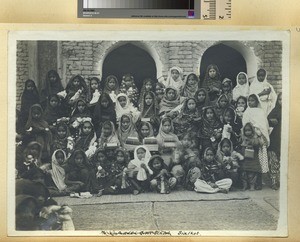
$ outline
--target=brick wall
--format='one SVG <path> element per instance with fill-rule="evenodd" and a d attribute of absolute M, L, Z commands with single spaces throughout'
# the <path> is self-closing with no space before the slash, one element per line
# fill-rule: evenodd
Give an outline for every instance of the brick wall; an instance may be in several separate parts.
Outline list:
<path fill-rule="evenodd" d="M 62 41 L 58 43 L 60 63 L 58 67 L 58 71 L 61 75 L 64 86 L 72 76 L 78 74 L 82 75 L 85 79 L 92 76 L 101 77 L 101 70 L 103 62 L 108 53 L 123 43 L 116 41 Z M 166 78 L 170 67 L 174 66 L 178 66 L 182 68 L 185 74 L 193 71 L 199 75 L 199 70 L 201 58 L 204 52 L 210 47 L 220 42 L 218 41 L 140 41 L 138 42 L 131 42 L 149 53 L 153 58 L 157 64 L 161 65 L 161 75 Z M 237 49 L 245 48 L 248 50 L 244 54 L 250 51 L 259 62 L 253 61 L 255 70 L 261 67 L 266 69 L 268 73 L 268 80 L 274 87 L 277 92 L 281 91 L 282 85 L 281 59 L 282 53 L 282 45 L 280 41 L 248 41 L 236 42 L 239 48 L 235 48 L 235 41 L 231 41 L 231 47 Z M 19 41 L 17 48 L 17 105 L 19 105 L 20 96 L 23 89 L 24 82 L 28 78 L 28 47 L 26 41 Z"/>

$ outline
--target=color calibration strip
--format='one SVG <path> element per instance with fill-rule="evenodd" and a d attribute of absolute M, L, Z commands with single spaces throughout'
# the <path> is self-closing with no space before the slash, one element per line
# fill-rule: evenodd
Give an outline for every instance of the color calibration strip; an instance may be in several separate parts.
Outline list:
<path fill-rule="evenodd" d="M 231 0 L 202 0 L 201 3 L 201 19 L 208 20 L 222 20 L 231 19 Z"/>
<path fill-rule="evenodd" d="M 194 9 L 194 0 L 178 0 L 180 1 L 172 0 L 84 0 L 83 3 L 83 7 L 84 9 L 88 9 L 93 8 L 91 9 L 99 8 L 104 9 L 108 8 L 109 9 L 113 8 L 126 9 Z"/>

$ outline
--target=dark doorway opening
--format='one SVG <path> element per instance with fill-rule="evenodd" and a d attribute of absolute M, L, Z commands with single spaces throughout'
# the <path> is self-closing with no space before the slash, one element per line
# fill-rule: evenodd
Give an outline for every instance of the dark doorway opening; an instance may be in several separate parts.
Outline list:
<path fill-rule="evenodd" d="M 216 64 L 219 68 L 222 80 L 225 78 L 228 78 L 232 80 L 234 87 L 236 84 L 236 77 L 239 72 L 243 72 L 247 73 L 247 67 L 246 62 L 242 55 L 236 50 L 226 45 L 222 44 L 218 44 L 207 49 L 204 53 L 202 57 L 200 68 L 200 73 L 201 81 L 203 81 L 207 67 L 211 64 Z"/>
<path fill-rule="evenodd" d="M 102 75 L 104 81 L 107 76 L 111 75 L 115 75 L 118 79 L 120 84 L 124 74 L 129 73 L 133 75 L 137 88 L 141 89 L 143 80 L 147 78 L 151 78 L 152 80 L 156 81 L 156 66 L 155 62 L 149 53 L 133 44 L 127 43 L 110 52 L 105 59 L 103 64 Z"/>

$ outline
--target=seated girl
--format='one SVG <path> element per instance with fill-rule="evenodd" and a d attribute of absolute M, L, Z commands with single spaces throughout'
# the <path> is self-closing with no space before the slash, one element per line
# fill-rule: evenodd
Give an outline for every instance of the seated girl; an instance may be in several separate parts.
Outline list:
<path fill-rule="evenodd" d="M 251 123 L 246 123 L 243 128 L 242 137 L 241 152 L 244 156 L 244 160 L 241 164 L 242 179 L 243 187 L 242 189 L 245 190 L 249 188 L 252 191 L 256 189 L 261 189 L 262 184 L 259 178 L 261 175 L 261 167 L 259 159 L 259 151 L 264 143 L 263 137 L 259 137 L 256 133 L 255 128 Z"/>
<path fill-rule="evenodd" d="M 199 113 L 201 113 L 201 118 L 203 113 L 203 108 L 207 107 L 211 105 L 210 102 L 208 92 L 203 88 L 199 88 L 195 94 L 194 99 L 195 97 L 196 103 L 196 107 Z"/>
<path fill-rule="evenodd" d="M 100 82 L 99 78 L 95 77 L 91 77 L 93 78 L 90 78 L 88 92 L 87 101 L 89 105 L 91 111 L 93 111 L 93 109 L 95 105 L 98 101 L 102 92 L 102 90 L 100 86 Z"/>
<path fill-rule="evenodd" d="M 133 137 L 138 138 L 138 134 L 136 130 L 135 126 L 133 122 L 133 118 L 132 115 L 128 114 L 123 114 L 121 117 L 117 133 L 118 133 L 118 137 L 121 145 L 123 148 L 126 146 L 126 142 L 128 138 L 129 137 Z"/>
<path fill-rule="evenodd" d="M 154 129 L 155 134 L 157 134 L 160 122 L 159 115 L 159 109 L 156 98 L 155 94 L 152 92 L 145 92 L 143 96 L 142 97 L 142 101 L 140 104 L 140 120 L 150 122 Z"/>
<path fill-rule="evenodd" d="M 222 82 L 221 89 L 221 94 L 225 94 L 227 96 L 229 103 L 229 104 L 233 104 L 233 100 L 232 87 L 232 82 L 229 78 L 225 78 Z"/>
<path fill-rule="evenodd" d="M 29 117 L 25 127 L 26 131 L 26 134 L 30 140 L 35 141 L 37 141 L 42 147 L 42 155 L 41 159 L 42 163 L 49 162 L 50 156 L 50 146 L 52 139 L 52 134 L 50 130 L 50 128 L 48 124 L 43 118 L 43 112 L 42 107 L 38 104 L 34 104 L 30 109 Z"/>
<path fill-rule="evenodd" d="M 76 134 L 76 131 L 81 123 L 83 118 L 91 118 L 91 116 L 90 111 L 86 102 L 84 99 L 80 98 L 75 102 L 73 111 L 72 111 L 69 122 L 70 123 L 71 133 L 75 136 L 79 134 Z"/>
<path fill-rule="evenodd" d="M 78 75 L 74 76 L 69 80 L 69 81 L 66 87 L 66 100 L 69 106 L 72 108 L 74 104 L 80 97 L 84 99 L 86 99 L 87 95 L 87 86 L 82 76 Z"/>
<path fill-rule="evenodd" d="M 96 139 L 96 135 L 93 124 L 92 123 L 90 118 L 85 118 L 82 123 L 79 127 L 79 135 L 75 141 L 75 149 L 80 149 L 86 152 L 90 149 L 95 146 Z"/>
<path fill-rule="evenodd" d="M 143 101 L 144 96 L 146 92 L 154 92 L 155 90 L 155 85 L 154 81 L 150 78 L 146 78 L 143 82 L 143 85 L 140 92 L 140 97 L 138 102 L 139 104 L 139 109 L 140 107 L 140 106 Z"/>
<path fill-rule="evenodd" d="M 242 121 L 243 115 L 247 108 L 247 98 L 243 96 L 241 96 L 237 98 L 235 105 L 235 109 L 237 116 L 237 120 L 239 120 L 238 122 Z"/>
<path fill-rule="evenodd" d="M 236 113 L 233 108 L 229 107 L 230 108 L 225 109 L 223 113 L 222 124 L 223 124 L 222 139 L 225 138 L 229 138 L 233 145 L 233 149 L 237 149 L 235 148 L 239 145 L 241 129 L 242 127 L 242 123 L 240 119 L 237 119 L 236 114 Z"/>
<path fill-rule="evenodd" d="M 224 121 L 222 120 L 223 116 L 222 116 L 225 110 L 229 107 L 230 107 L 230 104 L 228 96 L 225 94 L 221 94 L 217 101 L 215 105 L 215 111 L 217 116 L 220 121 Z"/>
<path fill-rule="evenodd" d="M 65 165 L 66 159 L 66 155 L 64 151 L 59 149 L 53 152 L 52 156 L 51 169 L 47 171 L 51 176 L 53 182 L 53 186 L 49 187 L 48 188 L 51 195 L 52 196 L 63 196 L 68 195 L 73 192 L 80 192 L 82 185 L 83 187 L 83 183 L 79 181 L 66 181 L 65 178 L 65 171 L 63 167 Z"/>
<path fill-rule="evenodd" d="M 199 85 L 199 79 L 196 74 L 192 73 L 191 73 L 187 75 L 184 82 L 185 83 L 182 90 L 180 94 L 181 96 L 190 98 L 194 98 L 195 95 L 198 89 Z"/>
<path fill-rule="evenodd" d="M 149 186 L 149 178 L 153 173 L 151 169 L 149 168 L 148 163 L 151 157 L 150 151 L 144 146 L 142 144 L 141 146 L 137 146 L 134 151 L 134 159 L 129 162 L 127 171 L 128 177 L 131 183 L 136 191 L 133 193 L 137 194 L 146 190 L 148 190 Z"/>
<path fill-rule="evenodd" d="M 218 148 L 216 155 L 216 159 L 217 161 L 221 166 L 223 170 L 225 178 L 229 178 L 233 181 L 233 185 L 237 186 L 238 173 L 238 169 L 240 166 L 240 162 L 244 159 L 243 155 L 242 155 L 234 150 L 233 147 L 232 143 L 229 139 L 225 138 L 219 143 Z"/>
<path fill-rule="evenodd" d="M 49 125 L 50 126 L 50 130 L 53 131 L 55 122 L 60 118 L 63 116 L 62 108 L 60 104 L 60 98 L 55 94 L 52 95 L 48 97 L 47 105 L 43 115 L 45 120 Z"/>
<path fill-rule="evenodd" d="M 188 187 L 193 188 L 196 192 L 205 193 L 218 193 L 216 192 L 228 193 L 229 190 L 232 184 L 232 179 L 228 178 L 223 179 L 223 175 L 222 170 L 219 163 L 215 159 L 215 154 L 212 148 L 209 147 L 205 149 L 203 157 L 203 166 L 202 171 L 196 167 L 187 175 L 187 183 Z"/>
<path fill-rule="evenodd" d="M 25 86 L 21 97 L 21 104 L 20 111 L 16 128 L 17 133 L 21 134 L 25 132 L 25 126 L 28 119 L 31 106 L 40 102 L 40 99 L 38 91 L 34 81 L 29 79 L 25 82 Z"/>
<path fill-rule="evenodd" d="M 120 88 L 120 92 L 126 94 L 130 101 L 130 103 L 131 101 L 136 108 L 138 105 L 139 96 L 139 92 L 135 84 L 134 77 L 130 74 L 125 74 L 122 79 L 122 80 Z"/>
<path fill-rule="evenodd" d="M 110 99 L 111 98 L 113 102 L 116 102 L 116 98 L 119 93 L 119 83 L 116 76 L 112 75 L 109 75 L 105 80 L 104 86 L 104 90 L 102 91 L 110 95 Z"/>
<path fill-rule="evenodd" d="M 137 130 L 140 143 L 144 144 L 143 143 L 144 138 L 154 137 L 154 133 L 153 128 L 150 122 L 147 122 L 143 121 L 141 122 L 140 122 Z"/>
<path fill-rule="evenodd" d="M 174 129 L 172 119 L 168 117 L 166 117 L 161 120 L 161 123 L 159 131 L 157 137 L 158 146 L 158 150 L 164 161 L 167 166 L 169 166 L 171 162 L 171 158 L 174 154 L 174 152 L 176 148 L 180 143 L 178 138 L 176 134 L 174 134 Z"/>
<path fill-rule="evenodd" d="M 201 114 L 196 107 L 196 100 L 193 98 L 188 98 L 184 101 L 183 106 L 178 115 L 173 121 L 174 125 L 175 133 L 178 137 L 180 140 L 182 136 L 183 135 L 189 131 L 195 132 L 198 128 L 201 118 Z"/>
<path fill-rule="evenodd" d="M 117 96 L 116 101 L 116 109 L 115 107 L 117 118 L 117 122 L 119 122 L 122 115 L 125 114 L 131 114 L 133 118 L 133 122 L 136 122 L 138 119 L 140 115 L 140 113 L 137 109 L 137 108 L 133 106 L 126 94 L 122 93 L 121 93 Z"/>
<path fill-rule="evenodd" d="M 84 151 L 80 149 L 75 149 L 71 156 L 63 167 L 65 170 L 65 181 L 67 184 L 70 180 L 71 182 L 75 181 L 79 181 L 83 183 L 83 185 L 81 188 L 81 192 L 88 191 L 92 193 L 97 194 L 99 191 L 99 187 L 97 184 L 95 172 Z"/>
<path fill-rule="evenodd" d="M 109 144 L 114 144 L 115 146 L 119 146 L 120 144 L 116 130 L 114 124 L 110 121 L 105 121 L 103 124 L 101 134 L 98 140 L 98 147 L 100 148 L 104 148 Z"/>
<path fill-rule="evenodd" d="M 93 121 L 96 131 L 98 138 L 100 135 L 102 125 L 105 121 L 109 121 L 113 122 L 114 125 L 116 125 L 116 116 L 115 105 L 109 95 L 109 94 L 105 93 L 102 93 L 96 105 L 94 110 Z"/>
<path fill-rule="evenodd" d="M 170 193 L 170 191 L 174 189 L 176 185 L 177 181 L 168 170 L 168 168 L 165 164 L 163 160 L 159 155 L 155 155 L 150 158 L 148 165 L 152 171 L 153 173 L 150 177 L 150 189 L 159 193 L 166 194 Z"/>
<path fill-rule="evenodd" d="M 202 152 L 208 147 L 212 147 L 217 150 L 217 145 L 220 140 L 222 136 L 222 129 L 223 127 L 216 114 L 214 108 L 210 106 L 211 107 L 208 107 L 204 108 L 202 121 L 201 121 L 197 136 L 198 137 L 198 141 L 200 153 L 204 153 Z"/>
<path fill-rule="evenodd" d="M 181 68 L 176 66 L 170 68 L 168 74 L 168 76 L 166 80 L 162 80 L 160 81 L 165 87 L 169 87 L 171 86 L 175 88 L 180 93 L 182 90 L 184 85 L 183 78 L 183 72 Z"/>
<path fill-rule="evenodd" d="M 239 72 L 236 78 L 236 85 L 234 89 L 233 90 L 233 100 L 236 102 L 240 96 L 242 96 L 246 98 L 249 96 L 249 92 L 250 90 L 248 77 L 246 73 L 242 72 Z"/>
<path fill-rule="evenodd" d="M 56 150 L 60 149 L 64 151 L 67 154 L 69 154 L 69 151 L 67 146 L 68 142 L 68 137 L 70 137 L 70 134 L 68 126 L 65 122 L 58 122 L 55 127 L 53 138 L 53 141 L 51 145 L 51 154 Z"/>
<path fill-rule="evenodd" d="M 159 116 L 165 116 L 163 115 L 173 116 L 175 113 L 174 109 L 180 105 L 181 104 L 181 100 L 179 95 L 177 91 L 174 87 L 167 87 L 165 91 L 165 95 L 161 101 L 159 105 Z"/>
<path fill-rule="evenodd" d="M 221 89 L 221 75 L 219 69 L 216 64 L 212 64 L 207 67 L 204 79 L 202 85 L 203 88 L 205 88 L 209 95 L 209 99 L 214 105 L 220 95 Z"/>

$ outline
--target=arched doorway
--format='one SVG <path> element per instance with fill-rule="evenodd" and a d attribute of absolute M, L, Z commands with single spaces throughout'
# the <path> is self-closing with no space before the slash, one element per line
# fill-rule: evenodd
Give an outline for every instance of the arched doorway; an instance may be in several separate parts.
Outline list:
<path fill-rule="evenodd" d="M 201 81 L 203 81 L 207 67 L 211 64 L 216 64 L 220 71 L 222 79 L 227 78 L 231 79 L 233 82 L 233 86 L 237 85 L 236 84 L 236 77 L 239 72 L 247 72 L 247 64 L 242 54 L 233 48 L 221 43 L 213 46 L 207 49 L 204 53 L 201 60 L 200 69 L 200 73 Z"/>
<path fill-rule="evenodd" d="M 127 73 L 131 73 L 134 76 L 136 85 L 139 89 L 142 87 L 142 83 L 145 78 L 150 78 L 156 81 L 156 75 L 157 71 L 155 62 L 149 53 L 133 44 L 127 43 L 111 51 L 106 57 L 103 63 L 102 74 L 103 81 L 109 75 L 115 75 L 118 79 L 120 83 L 123 75 Z"/>

